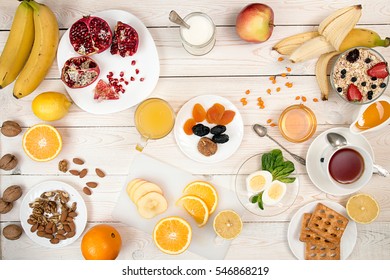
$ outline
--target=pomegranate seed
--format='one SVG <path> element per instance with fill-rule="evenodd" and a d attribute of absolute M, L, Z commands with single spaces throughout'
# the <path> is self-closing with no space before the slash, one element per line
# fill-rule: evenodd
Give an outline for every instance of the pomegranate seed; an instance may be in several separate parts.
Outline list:
<path fill-rule="evenodd" d="M 125 91 L 125 89 L 121 88 L 122 89 L 120 90 L 123 94 Z"/>
<path fill-rule="evenodd" d="M 139 74 L 139 69 L 136 69 L 135 72 L 137 74 Z"/>
<path fill-rule="evenodd" d="M 123 82 L 124 82 L 124 78 L 122 78 L 118 81 Z"/>
<path fill-rule="evenodd" d="M 135 78 L 133 77 L 131 77 L 131 81 L 135 81 Z"/>
<path fill-rule="evenodd" d="M 128 81 L 124 81 L 125 85 L 128 85 L 130 83 Z"/>
<path fill-rule="evenodd" d="M 124 72 L 122 70 L 120 73 L 120 77 L 123 77 L 124 76 Z"/>
<path fill-rule="evenodd" d="M 108 75 L 112 77 L 113 76 L 113 72 L 110 71 Z"/>
<path fill-rule="evenodd" d="M 140 78 L 140 81 L 143 82 L 144 80 L 144 78 Z"/>
<path fill-rule="evenodd" d="M 131 65 L 133 65 L 133 67 L 136 63 L 136 61 L 134 60 L 132 60 Z"/>

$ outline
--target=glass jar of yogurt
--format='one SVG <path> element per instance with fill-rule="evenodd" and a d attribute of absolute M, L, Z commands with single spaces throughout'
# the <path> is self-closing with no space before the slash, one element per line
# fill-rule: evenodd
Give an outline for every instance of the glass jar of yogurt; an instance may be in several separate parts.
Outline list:
<path fill-rule="evenodd" d="M 209 16 L 201 12 L 194 12 L 187 15 L 183 20 L 191 27 L 188 29 L 182 26 L 180 28 L 180 35 L 183 46 L 190 54 L 199 56 L 204 55 L 210 52 L 213 48 L 215 44 L 216 40 L 216 29 L 215 25 L 212 20 Z"/>

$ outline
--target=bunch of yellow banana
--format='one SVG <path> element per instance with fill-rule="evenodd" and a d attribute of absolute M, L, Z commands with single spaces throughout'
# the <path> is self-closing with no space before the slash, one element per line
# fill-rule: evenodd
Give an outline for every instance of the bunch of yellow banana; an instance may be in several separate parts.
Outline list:
<path fill-rule="evenodd" d="M 16 79 L 14 87 L 13 93 L 16 98 L 21 98 L 28 95 L 36 89 L 45 77 L 55 58 L 57 48 L 59 39 L 59 31 L 57 19 L 49 7 L 32 0 L 23 0 L 18 6 L 11 28 L 10 33 L 0 59 L 0 89 L 10 84 Z"/>
<path fill-rule="evenodd" d="M 323 100 L 327 100 L 330 89 L 327 74 L 327 66 L 332 57 L 348 49 L 359 46 L 368 47 L 370 48 L 379 46 L 386 47 L 390 46 L 390 38 L 383 39 L 375 32 L 371 30 L 359 28 L 354 28 L 360 18 L 362 13 L 362 9 L 361 5 L 356 5 L 337 10 L 321 22 L 318 28 L 318 31 L 314 31 L 297 34 L 283 39 L 273 46 L 274 50 L 283 55 L 288 55 L 291 61 L 298 62 L 314 58 L 319 58 L 316 65 L 316 78 L 321 91 L 321 96 Z"/>

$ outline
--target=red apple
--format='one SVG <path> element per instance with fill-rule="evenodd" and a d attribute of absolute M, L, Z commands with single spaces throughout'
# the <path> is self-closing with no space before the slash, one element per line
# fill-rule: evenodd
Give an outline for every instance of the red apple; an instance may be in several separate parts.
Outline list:
<path fill-rule="evenodd" d="M 251 42 L 256 42 L 258 43 L 267 41 L 270 37 L 273 31 L 274 25 L 273 23 L 274 19 L 274 14 L 272 8 L 264 4 L 258 3 L 252 3 L 243 8 L 237 17 L 236 22 L 236 31 L 240 38 L 246 41 Z"/>

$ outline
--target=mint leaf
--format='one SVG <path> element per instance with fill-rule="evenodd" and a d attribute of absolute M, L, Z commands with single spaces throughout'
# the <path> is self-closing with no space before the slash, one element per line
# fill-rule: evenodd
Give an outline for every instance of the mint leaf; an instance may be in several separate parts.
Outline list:
<path fill-rule="evenodd" d="M 259 195 L 255 195 L 251 197 L 249 198 L 251 199 L 249 199 L 251 203 L 257 203 Z"/>

